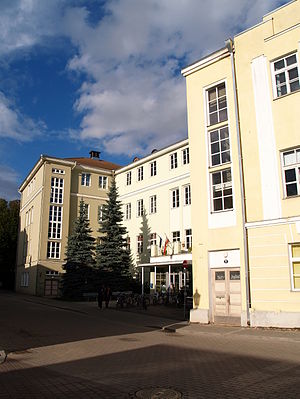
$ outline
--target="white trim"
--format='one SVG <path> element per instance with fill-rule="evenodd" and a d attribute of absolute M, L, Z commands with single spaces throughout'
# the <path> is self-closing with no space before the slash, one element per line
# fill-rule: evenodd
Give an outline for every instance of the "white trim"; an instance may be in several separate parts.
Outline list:
<path fill-rule="evenodd" d="M 226 47 L 210 54 L 204 58 L 188 66 L 181 70 L 181 74 L 185 77 L 206 67 L 212 64 L 213 63 L 217 62 L 226 57 L 230 55 L 227 48 Z"/>
<path fill-rule="evenodd" d="M 138 190 L 133 191 L 129 193 L 122 195 L 120 195 L 119 199 L 122 200 L 126 199 L 129 197 L 133 196 L 138 195 L 145 192 L 150 191 L 159 187 L 174 183 L 176 182 L 184 179 L 190 177 L 190 172 L 189 172 L 182 175 L 163 181 L 162 182 L 151 185 L 148 186 Z"/>
<path fill-rule="evenodd" d="M 285 218 L 281 218 L 268 220 L 259 221 L 251 222 L 247 222 L 245 225 L 247 229 L 263 227 L 267 227 L 276 225 L 291 224 L 298 222 L 300 222 L 300 216 L 296 216 L 296 217 Z M 277 236 L 280 234 L 274 234 Z"/>
<path fill-rule="evenodd" d="M 69 195 L 78 197 L 82 198 L 81 197 L 93 199 L 97 199 L 98 201 L 98 199 L 102 200 L 107 201 L 107 197 L 96 196 L 88 195 L 80 193 L 72 193 Z"/>
<path fill-rule="evenodd" d="M 282 35 L 300 27 L 300 23 L 297 24 L 292 26 L 277 33 L 273 34 L 273 35 L 266 38 L 263 40 L 266 42 L 271 40 L 277 38 Z"/>
<path fill-rule="evenodd" d="M 76 163 L 77 169 L 86 171 L 90 172 L 94 172 L 98 174 L 100 173 L 107 174 L 109 176 L 113 175 L 112 174 L 112 170 L 109 169 L 97 168 L 89 166 Z M 76 161 L 79 162 L 81 161 Z M 83 172 L 86 173 L 88 172 Z"/>

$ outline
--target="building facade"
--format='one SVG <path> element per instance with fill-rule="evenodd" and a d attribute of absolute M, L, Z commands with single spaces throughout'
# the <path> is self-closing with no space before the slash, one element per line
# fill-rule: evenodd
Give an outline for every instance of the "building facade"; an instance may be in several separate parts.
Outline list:
<path fill-rule="evenodd" d="M 101 209 L 107 198 L 107 194 L 110 182 L 114 172 L 119 166 L 99 159 L 99 151 L 90 151 L 90 158 L 75 158 L 61 159 L 42 155 L 20 187 L 21 198 L 20 221 L 16 270 L 16 291 L 41 296 L 60 296 L 59 288 L 61 277 L 63 271 L 62 266 L 64 262 L 67 239 L 73 228 L 73 224 L 79 213 L 79 203 L 82 198 L 86 204 L 90 223 L 94 237 L 97 237 L 97 230 L 101 221 Z"/>
<path fill-rule="evenodd" d="M 189 137 L 191 157 L 191 164 L 193 251 L 193 278 L 195 301 L 190 320 L 207 323 L 220 321 L 255 326 L 300 327 L 300 138 L 297 114 L 300 102 L 299 67 L 300 20 L 300 1 L 296 0 L 275 10 L 264 17 L 261 23 L 227 41 L 225 47 L 183 69 L 182 73 L 186 77 Z"/>
<path fill-rule="evenodd" d="M 116 171 L 116 181 L 123 206 L 124 222 L 128 232 L 128 243 L 130 247 L 134 262 L 142 276 L 142 284 L 150 286 L 151 291 L 167 290 L 171 284 L 177 291 L 190 282 L 192 253 L 191 202 L 190 167 L 190 161 L 188 140 L 183 140 L 159 151 L 155 150 L 149 155 L 141 159 L 136 159 L 130 164 Z M 188 261 L 189 265 L 185 275 L 183 268 L 183 260 Z"/>

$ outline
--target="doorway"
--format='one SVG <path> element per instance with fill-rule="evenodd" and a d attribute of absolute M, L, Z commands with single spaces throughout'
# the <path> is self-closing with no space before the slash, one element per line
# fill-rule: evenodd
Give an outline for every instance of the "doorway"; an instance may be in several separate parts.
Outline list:
<path fill-rule="evenodd" d="M 45 282 L 45 290 L 44 292 L 45 296 L 57 297 L 58 295 L 58 280 L 54 279 L 46 279 Z"/>
<path fill-rule="evenodd" d="M 222 323 L 240 325 L 241 319 L 241 293 L 240 272 L 240 268 L 224 268 L 220 269 L 212 269 L 212 288 L 213 310 L 212 318 L 214 323 Z"/>

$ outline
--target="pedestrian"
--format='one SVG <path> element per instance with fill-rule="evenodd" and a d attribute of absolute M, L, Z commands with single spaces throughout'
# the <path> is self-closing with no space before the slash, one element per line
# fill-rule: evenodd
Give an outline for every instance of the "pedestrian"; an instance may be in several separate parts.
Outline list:
<path fill-rule="evenodd" d="M 98 292 L 98 306 L 101 310 L 102 308 L 102 304 L 104 297 L 105 289 L 104 285 L 103 285 L 99 287 Z"/>
<path fill-rule="evenodd" d="M 111 298 L 111 290 L 109 286 L 108 285 L 105 289 L 105 304 L 106 308 L 108 308 L 109 302 Z"/>

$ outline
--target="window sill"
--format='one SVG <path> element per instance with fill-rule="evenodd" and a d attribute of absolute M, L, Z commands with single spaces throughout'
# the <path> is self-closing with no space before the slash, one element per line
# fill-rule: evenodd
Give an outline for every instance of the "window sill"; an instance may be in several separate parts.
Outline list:
<path fill-rule="evenodd" d="M 214 214 L 218 214 L 226 212 L 227 214 L 227 212 L 231 212 L 234 211 L 234 208 L 230 209 L 229 209 L 217 211 L 212 211 L 209 213 L 213 215 Z"/>
<path fill-rule="evenodd" d="M 229 160 L 228 162 L 224 163 L 218 165 L 210 166 L 207 168 L 211 171 L 217 171 L 222 170 L 222 168 L 226 167 L 232 164 L 231 160 L 230 162 Z"/>
<path fill-rule="evenodd" d="M 296 195 L 283 197 L 282 200 L 286 200 L 294 198 L 299 198 L 300 196 L 300 194 L 298 194 Z"/>
<path fill-rule="evenodd" d="M 225 126 L 229 124 L 229 120 L 228 119 L 225 121 L 219 122 L 214 124 L 208 125 L 206 126 L 208 131 L 221 128 L 224 126 Z"/>
<path fill-rule="evenodd" d="M 285 98 L 296 93 L 299 93 L 300 91 L 300 89 L 296 90 L 292 92 L 288 93 L 278 97 L 273 98 L 273 101 L 279 100 L 280 99 Z"/>

